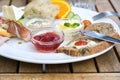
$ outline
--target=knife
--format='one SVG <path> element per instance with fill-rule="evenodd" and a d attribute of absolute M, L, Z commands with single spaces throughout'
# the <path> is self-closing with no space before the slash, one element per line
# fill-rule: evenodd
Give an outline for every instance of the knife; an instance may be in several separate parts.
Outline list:
<path fill-rule="evenodd" d="M 112 43 L 119 44 L 120 44 L 120 40 L 106 35 L 104 34 L 99 33 L 97 32 L 85 30 L 82 30 L 81 33 L 87 36 L 92 37 L 98 39 L 107 41 Z"/>

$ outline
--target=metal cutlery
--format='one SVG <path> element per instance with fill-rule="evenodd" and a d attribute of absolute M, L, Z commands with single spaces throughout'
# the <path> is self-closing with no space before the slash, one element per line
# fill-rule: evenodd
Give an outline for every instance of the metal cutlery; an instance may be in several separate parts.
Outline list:
<path fill-rule="evenodd" d="M 115 16 L 120 17 L 120 14 L 113 11 L 106 11 L 102 12 L 92 17 L 93 21 L 106 17 L 111 16 Z"/>
<path fill-rule="evenodd" d="M 78 34 L 82 34 L 86 36 L 87 36 L 98 39 L 106 41 L 117 44 L 120 44 L 120 40 L 106 35 L 104 34 L 99 33 L 94 31 L 82 30 L 81 31 L 76 33 L 75 35 L 77 36 Z"/>

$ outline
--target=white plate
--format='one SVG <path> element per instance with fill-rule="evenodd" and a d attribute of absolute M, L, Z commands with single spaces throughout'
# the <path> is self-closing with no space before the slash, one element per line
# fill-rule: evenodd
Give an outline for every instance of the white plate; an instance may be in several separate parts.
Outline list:
<path fill-rule="evenodd" d="M 105 50 L 95 54 L 87 56 L 79 57 L 72 57 L 67 55 L 63 53 L 59 54 L 55 53 L 41 53 L 36 50 L 32 43 L 28 42 L 27 43 L 21 40 L 17 39 L 11 39 L 0 47 L 0 55 L 2 56 L 16 60 L 22 61 L 25 62 L 35 63 L 44 64 L 53 64 L 68 63 L 74 62 L 81 61 L 85 60 L 90 59 L 103 54 L 111 49 L 114 45 L 113 45 Z M 82 19 L 90 19 L 91 21 L 91 17 L 94 15 L 98 14 L 98 13 L 88 10 L 80 8 L 72 7 L 72 9 L 75 13 L 80 15 Z M 103 18 L 105 19 L 101 19 L 95 22 L 107 22 L 113 24 L 117 32 L 120 32 L 118 25 L 112 20 L 107 18 Z M 22 42 L 22 44 L 18 44 L 18 42 Z"/>

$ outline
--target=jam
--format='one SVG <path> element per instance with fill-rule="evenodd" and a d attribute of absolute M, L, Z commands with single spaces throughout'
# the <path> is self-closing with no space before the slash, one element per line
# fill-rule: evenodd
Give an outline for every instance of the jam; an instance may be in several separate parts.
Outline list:
<path fill-rule="evenodd" d="M 32 40 L 33 43 L 38 50 L 42 52 L 51 52 L 55 51 L 56 47 L 57 49 L 58 47 L 63 41 L 63 39 L 61 39 L 61 36 L 54 32 L 47 32 L 45 33 L 44 33 L 34 36 Z"/>

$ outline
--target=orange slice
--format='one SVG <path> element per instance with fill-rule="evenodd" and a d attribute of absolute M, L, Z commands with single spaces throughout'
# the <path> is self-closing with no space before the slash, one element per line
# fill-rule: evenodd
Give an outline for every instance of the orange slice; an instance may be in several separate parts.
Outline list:
<path fill-rule="evenodd" d="M 52 3 L 60 6 L 60 11 L 57 15 L 56 18 L 61 19 L 65 18 L 71 10 L 71 7 L 69 3 L 64 0 L 52 0 Z"/>

